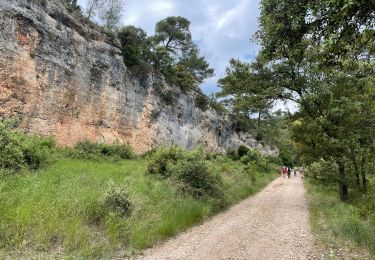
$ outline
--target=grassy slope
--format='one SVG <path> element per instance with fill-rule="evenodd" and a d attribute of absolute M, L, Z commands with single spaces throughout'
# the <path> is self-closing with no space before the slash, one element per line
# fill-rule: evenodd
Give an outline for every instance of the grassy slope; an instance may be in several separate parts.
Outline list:
<path fill-rule="evenodd" d="M 324 185 L 309 179 L 307 183 L 310 205 L 310 218 L 313 230 L 326 248 L 327 253 L 334 255 L 340 254 L 339 250 L 347 252 L 343 255 L 348 258 L 350 254 L 353 258 L 370 258 L 369 253 L 375 259 L 375 190 L 371 185 L 367 195 L 361 195 L 351 190 L 352 199 L 347 203 L 341 203 L 338 195 L 337 186 L 329 185 Z"/>
<path fill-rule="evenodd" d="M 61 252 L 73 256 L 108 257 L 118 250 L 130 254 L 135 250 L 142 249 L 148 247 L 165 238 L 171 236 L 216 213 L 214 202 L 207 200 L 200 200 L 178 193 L 174 187 L 168 181 L 144 175 L 146 160 L 132 160 L 113 162 L 78 160 L 60 160 L 46 169 L 35 172 L 0 178 L 0 255 L 15 252 L 47 252 L 47 254 Z M 274 178 L 276 174 L 263 174 L 255 173 L 250 176 L 244 173 L 242 164 L 226 160 L 210 162 L 211 167 L 222 175 L 224 182 L 226 199 L 232 204 L 258 191 Z M 103 200 L 104 194 L 111 182 L 117 185 L 126 185 L 132 201 L 135 206 L 134 212 L 130 218 L 122 218 L 103 206 Z"/>

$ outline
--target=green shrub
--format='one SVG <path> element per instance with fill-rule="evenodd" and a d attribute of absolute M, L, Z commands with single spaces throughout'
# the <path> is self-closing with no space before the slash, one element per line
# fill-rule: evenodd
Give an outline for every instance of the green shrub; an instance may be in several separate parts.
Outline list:
<path fill-rule="evenodd" d="M 104 201 L 104 205 L 112 210 L 116 213 L 123 217 L 127 217 L 131 215 L 133 209 L 133 205 L 130 201 L 129 196 L 125 187 L 123 186 L 116 186 L 112 183 L 111 183 L 109 188 L 108 189 L 105 193 Z"/>
<path fill-rule="evenodd" d="M 184 159 L 179 161 L 175 164 L 170 164 L 168 170 L 172 173 L 174 178 L 178 181 L 179 189 L 183 192 L 191 195 L 195 197 L 220 197 L 222 194 L 221 189 L 222 181 L 219 175 L 214 175 L 209 169 L 206 162 L 197 159 L 191 160 Z"/>
<path fill-rule="evenodd" d="M 177 146 L 173 146 L 168 148 L 163 147 L 154 152 L 152 158 L 148 164 L 147 169 L 147 173 L 150 174 L 163 176 L 167 176 L 171 173 L 167 171 L 168 164 L 172 163 L 172 164 L 177 162 L 178 160 L 182 158 L 183 154 L 183 150 Z"/>
<path fill-rule="evenodd" d="M 221 153 L 215 152 L 206 151 L 205 154 L 205 159 L 208 160 L 212 160 L 225 156 Z"/>
<path fill-rule="evenodd" d="M 101 153 L 103 156 L 110 157 L 117 157 L 123 159 L 129 159 L 133 158 L 134 155 L 131 146 L 122 144 L 116 144 L 116 143 L 111 145 L 105 144 L 103 144 L 102 147 Z"/>
<path fill-rule="evenodd" d="M 44 138 L 37 136 L 26 136 L 25 134 L 22 146 L 23 148 L 23 152 L 24 160 L 28 168 L 34 170 L 39 169 L 43 164 L 47 163 L 49 159 L 51 154 L 54 150 L 55 144 L 54 140 L 50 138 Z"/>
<path fill-rule="evenodd" d="M 238 150 L 230 149 L 229 151 L 228 149 L 226 156 L 231 159 L 234 160 L 238 160 L 240 159 L 238 154 Z"/>
<path fill-rule="evenodd" d="M 241 162 L 245 164 L 249 164 L 254 163 L 252 164 L 256 165 L 257 169 L 261 171 L 269 171 L 270 169 L 270 165 L 266 157 L 265 157 L 256 149 L 252 149 L 248 151 L 248 153 L 241 158 Z"/>
<path fill-rule="evenodd" d="M 0 123 L 0 169 L 7 172 L 16 171 L 26 168 L 34 170 L 39 168 L 48 161 L 53 150 L 55 146 L 53 140 L 36 136 L 27 135 L 16 128 L 16 121 L 12 120 L 7 120 Z"/>
<path fill-rule="evenodd" d="M 327 161 L 323 159 L 320 159 L 320 160 L 311 164 L 306 168 L 305 175 L 315 179 L 319 179 L 333 182 L 338 180 L 337 179 L 338 174 L 336 174 L 338 171 L 338 166 L 335 162 L 331 161 Z"/>
<path fill-rule="evenodd" d="M 191 151 L 187 151 L 175 146 L 167 148 L 161 148 L 155 152 L 148 165 L 147 173 L 170 178 L 171 184 L 177 186 L 178 190 L 197 198 L 208 198 L 215 199 L 217 206 L 222 207 L 225 203 L 222 190 L 222 181 L 220 177 L 214 174 L 209 168 L 205 160 L 206 156 L 202 149 L 196 149 Z"/>
<path fill-rule="evenodd" d="M 88 141 L 82 141 L 78 142 L 73 150 L 72 149 L 68 150 L 68 157 L 76 158 L 91 159 L 98 158 L 121 159 L 130 159 L 134 157 L 134 154 L 132 149 L 129 145 L 116 143 L 110 144 L 101 144 Z"/>
<path fill-rule="evenodd" d="M 166 81 L 171 85 L 174 85 L 180 87 L 181 91 L 185 92 L 190 89 L 196 89 L 197 87 L 197 83 L 194 77 L 187 69 L 184 65 L 178 64 L 173 66 L 172 66 L 162 72 L 165 77 Z"/>
<path fill-rule="evenodd" d="M 225 105 L 218 101 L 219 100 L 214 99 L 210 99 L 209 106 L 214 109 L 217 113 L 217 114 L 222 116 L 228 113 L 228 111 L 225 106 Z"/>
<path fill-rule="evenodd" d="M 250 149 L 247 147 L 243 145 L 240 145 L 238 149 L 238 156 L 241 158 L 248 153 Z"/>
<path fill-rule="evenodd" d="M 203 111 L 206 111 L 208 109 L 209 103 L 208 98 L 203 95 L 197 95 L 195 99 L 195 103 L 197 107 Z"/>
<path fill-rule="evenodd" d="M 280 166 L 282 165 L 282 159 L 280 157 L 274 156 L 267 156 L 266 158 L 269 163 Z"/>

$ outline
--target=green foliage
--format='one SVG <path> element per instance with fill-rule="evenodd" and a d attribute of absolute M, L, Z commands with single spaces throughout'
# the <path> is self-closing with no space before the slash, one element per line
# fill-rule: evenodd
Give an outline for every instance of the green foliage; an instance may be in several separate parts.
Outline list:
<path fill-rule="evenodd" d="M 358 179 L 359 173 L 366 178 L 368 165 L 367 159 L 372 152 L 375 123 L 373 119 L 375 115 L 374 54 L 373 42 L 375 38 L 374 27 L 373 4 L 363 0 L 353 1 L 311 1 L 261 0 L 260 28 L 254 37 L 262 47 L 255 61 L 247 64 L 237 60 L 231 60 L 226 77 L 219 81 L 222 89 L 218 96 L 231 96 L 232 111 L 248 116 L 254 112 L 258 113 L 258 127 L 266 117 L 275 100 L 291 101 L 297 104 L 299 111 L 292 116 L 293 121 L 290 134 L 281 131 L 280 134 L 291 137 L 298 152 L 298 156 L 294 157 L 293 150 L 282 142 L 284 148 L 280 149 L 284 160 L 291 164 L 296 159 L 305 164 L 310 164 L 322 157 L 326 160 L 333 160 L 340 166 L 336 179 L 339 183 L 342 201 L 348 199 L 347 190 L 353 176 Z M 257 131 L 258 139 L 272 137 L 272 128 L 267 127 L 262 131 Z M 348 167 L 347 160 L 352 160 L 353 167 Z M 367 190 L 363 181 L 363 191 Z"/>
<path fill-rule="evenodd" d="M 185 66 L 178 64 L 179 65 L 175 65 L 164 71 L 164 75 L 167 82 L 172 85 L 177 86 L 183 91 L 191 90 L 192 89 L 196 89 L 197 83 L 192 74 L 190 74 Z"/>
<path fill-rule="evenodd" d="M 117 143 L 109 144 L 103 144 L 91 142 L 86 140 L 87 141 L 81 141 L 77 143 L 74 149 L 69 149 L 66 151 L 68 156 L 72 158 L 89 159 L 97 159 L 101 158 L 116 159 L 129 159 L 135 157 L 132 149 L 129 145 Z"/>
<path fill-rule="evenodd" d="M 185 183 L 203 183 L 200 179 L 206 175 L 194 177 L 197 182 L 191 182 L 187 174 L 191 169 L 208 170 L 213 174 L 221 176 L 223 187 L 223 198 L 196 197 L 180 191 L 177 179 L 163 178 L 144 173 L 147 167 L 147 160 L 123 160 L 119 161 L 95 160 L 59 159 L 53 164 L 34 173 L 4 176 L 0 181 L 0 207 L 1 211 L 0 226 L 0 250 L 11 258 L 26 258 L 33 254 L 54 255 L 58 246 L 66 258 L 112 259 L 118 257 L 119 249 L 123 252 L 129 252 L 131 258 L 133 252 L 149 247 L 192 226 L 201 222 L 216 213 L 224 200 L 231 205 L 258 191 L 276 177 L 276 174 L 252 173 L 256 178 L 256 183 L 252 182 L 242 163 L 232 161 L 223 156 L 207 161 L 201 167 L 200 162 L 205 156 L 198 156 L 199 152 L 184 152 L 184 170 L 180 170 Z M 127 216 L 115 213 L 118 205 L 120 211 L 128 205 L 126 201 L 131 203 L 131 214 Z M 109 197 L 110 204 L 104 204 L 106 194 L 114 194 Z M 191 159 L 199 157 L 199 161 Z"/>
<path fill-rule="evenodd" d="M 250 64 L 242 62 L 241 61 L 232 59 L 230 62 L 230 66 L 226 70 L 226 77 L 219 80 L 219 87 L 222 89 L 216 95 L 219 97 L 231 97 L 233 112 L 238 112 L 247 115 L 258 113 L 260 118 L 263 114 L 268 114 L 272 107 L 278 93 L 277 86 L 272 79 L 272 74 L 263 61 L 259 59 L 255 62 Z"/>
<path fill-rule="evenodd" d="M 198 83 L 202 83 L 205 79 L 213 76 L 215 71 L 211 68 L 209 68 L 209 65 L 205 59 L 205 57 L 199 57 L 199 50 L 196 46 L 190 52 L 184 55 L 184 57 L 180 60 L 180 64 L 184 65 L 192 76 L 193 76 Z"/>
<path fill-rule="evenodd" d="M 204 79 L 213 76 L 214 71 L 209 66 L 204 57 L 199 57 L 199 48 L 193 43 L 190 30 L 190 21 L 183 17 L 176 17 L 172 16 L 159 21 L 156 25 L 155 34 L 152 38 L 153 42 L 156 44 L 153 61 L 155 68 L 161 71 L 165 77 L 168 83 L 181 87 L 184 90 L 195 88 L 197 84 L 203 82 Z"/>
<path fill-rule="evenodd" d="M 230 149 L 229 151 L 228 149 L 226 156 L 232 160 L 234 160 L 235 161 L 240 159 L 239 155 L 238 154 L 238 150 L 236 149 Z"/>
<path fill-rule="evenodd" d="M 222 182 L 220 176 L 213 174 L 209 168 L 205 159 L 205 155 L 202 150 L 197 150 L 187 151 L 175 146 L 167 148 L 162 148 L 156 151 L 152 157 L 148 165 L 147 172 L 149 174 L 157 175 L 170 178 L 173 184 L 182 192 L 197 198 L 213 198 L 217 199 L 218 207 L 222 207 L 226 204 L 223 199 L 222 186 Z"/>
<path fill-rule="evenodd" d="M 230 116 L 232 124 L 231 127 L 234 131 L 239 132 L 250 132 L 250 130 L 255 129 L 255 125 L 251 119 L 249 117 L 242 114 L 235 113 L 231 113 Z"/>
<path fill-rule="evenodd" d="M 241 158 L 246 155 L 247 155 L 250 150 L 247 146 L 241 145 L 238 147 L 238 156 Z"/>
<path fill-rule="evenodd" d="M 305 172 L 305 176 L 311 177 L 312 178 L 321 180 L 327 182 L 333 182 L 337 181 L 337 179 L 338 165 L 333 161 L 325 160 L 321 158 L 320 160 L 311 164 L 306 168 Z"/>
<path fill-rule="evenodd" d="M 104 0 L 104 2 L 100 5 L 99 16 L 100 19 L 105 28 L 108 32 L 114 32 L 117 30 L 120 23 L 122 12 L 125 4 L 125 0 Z"/>
<path fill-rule="evenodd" d="M 373 186 L 369 186 L 369 195 L 360 194 L 353 191 L 352 199 L 345 203 L 340 203 L 340 199 L 337 195 L 335 184 L 309 178 L 307 182 L 310 214 L 310 220 L 312 224 L 313 230 L 319 237 L 327 248 L 342 248 L 342 244 L 356 255 L 355 258 L 372 258 L 375 254 L 375 238 L 373 234 L 375 231 L 375 202 Z M 332 239 L 333 235 L 336 239 Z M 336 244 L 338 240 L 340 244 Z"/>
<path fill-rule="evenodd" d="M 172 16 L 164 19 L 160 21 L 156 24 L 155 31 L 154 41 L 157 43 L 162 43 L 165 48 L 169 51 L 174 53 L 180 51 L 186 51 L 190 49 L 193 45 L 190 30 L 190 21 L 183 17 L 177 16 Z"/>
<path fill-rule="evenodd" d="M 169 164 L 173 164 L 175 163 L 183 157 L 183 150 L 177 146 L 173 146 L 168 148 L 167 147 L 163 147 L 155 151 L 147 167 L 147 172 L 148 174 L 164 176 L 168 176 L 171 174 L 170 173 L 167 168 Z"/>
<path fill-rule="evenodd" d="M 214 71 L 210 68 L 204 57 L 199 57 L 199 48 L 193 43 L 190 30 L 190 21 L 182 17 L 168 17 L 156 23 L 155 36 L 148 37 L 144 30 L 131 26 L 124 27 L 117 33 L 120 40 L 125 63 L 131 70 L 134 74 L 144 74 L 150 72 L 152 67 L 157 71 L 164 75 L 167 82 L 171 85 L 180 87 L 184 91 L 191 89 L 196 89 L 198 83 L 202 83 L 204 79 L 213 76 Z"/>
<path fill-rule="evenodd" d="M 203 111 L 206 111 L 208 109 L 209 101 L 207 97 L 202 94 L 203 95 L 197 95 L 195 99 L 195 101 L 196 107 L 197 107 Z"/>
<path fill-rule="evenodd" d="M 287 166 L 291 168 L 293 168 L 294 164 L 293 158 L 292 158 L 290 154 L 282 152 L 281 152 L 279 157 L 280 157 L 281 160 L 283 165 Z"/>
<path fill-rule="evenodd" d="M 129 195 L 125 186 L 117 186 L 116 187 L 114 183 L 111 183 L 109 188 L 108 189 L 105 193 L 104 198 L 104 205 L 121 216 L 124 217 L 128 217 L 130 216 L 133 209 L 133 204 L 130 202 Z"/>
<path fill-rule="evenodd" d="M 220 102 L 214 98 L 210 98 L 210 102 L 209 103 L 210 107 L 214 109 L 218 114 L 222 116 L 226 114 L 227 114 L 228 111 L 227 110 L 225 106 Z"/>
<path fill-rule="evenodd" d="M 267 159 L 267 158 L 262 155 L 257 149 L 251 149 L 247 152 L 248 153 L 240 158 L 241 162 L 245 164 L 246 164 L 249 168 L 254 169 L 255 167 L 256 171 L 262 171 L 262 172 L 271 170 L 270 169 L 270 164 Z"/>
<path fill-rule="evenodd" d="M 121 28 L 117 34 L 119 39 L 121 43 L 124 60 L 125 64 L 134 71 L 135 70 L 139 70 L 136 72 L 147 72 L 148 62 L 151 58 L 151 42 L 148 38 L 146 32 L 140 28 L 132 26 L 127 26 L 122 28 Z"/>
<path fill-rule="evenodd" d="M 219 175 L 214 175 L 210 170 L 206 162 L 202 160 L 202 155 L 198 155 L 198 157 L 185 158 L 181 160 L 174 164 L 170 164 L 168 170 L 173 174 L 173 178 L 178 182 L 179 191 L 180 190 L 185 193 L 190 194 L 195 197 L 211 197 L 218 198 L 222 197 L 222 193 L 221 189 L 222 185 L 222 181 Z"/>
<path fill-rule="evenodd" d="M 37 136 L 27 135 L 20 130 L 16 129 L 16 122 L 13 120 L 7 120 L 0 123 L 0 147 L 2 147 L 0 151 L 0 171 L 2 170 L 6 172 L 17 171 L 26 168 L 35 170 L 47 163 L 50 158 L 51 153 L 54 151 L 54 143 L 52 139 L 44 138 Z"/>

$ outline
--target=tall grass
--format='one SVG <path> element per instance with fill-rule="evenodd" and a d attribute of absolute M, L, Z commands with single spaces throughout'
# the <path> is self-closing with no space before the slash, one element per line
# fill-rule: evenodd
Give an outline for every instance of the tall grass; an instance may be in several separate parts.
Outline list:
<path fill-rule="evenodd" d="M 20 252 L 30 257 L 29 252 L 52 254 L 61 251 L 68 257 L 111 258 L 118 250 L 130 253 L 148 247 L 165 238 L 176 234 L 212 215 L 217 211 L 215 202 L 207 198 L 197 198 L 180 191 L 173 183 L 162 177 L 145 174 L 146 161 L 140 159 L 115 161 L 72 159 L 60 159 L 55 163 L 38 171 L 21 173 L 0 178 L 0 254 L 9 255 L 13 252 Z M 259 190 L 277 175 L 247 171 L 241 163 L 219 158 L 209 162 L 209 167 L 223 177 L 224 195 L 229 203 L 232 204 Z M 107 190 L 114 185 L 124 189 L 132 206 L 131 214 L 119 214 L 105 203 Z"/>
<path fill-rule="evenodd" d="M 330 235 L 347 242 L 345 246 L 349 245 L 353 251 L 359 251 L 363 248 L 367 249 L 374 258 L 375 256 L 375 190 L 371 184 L 367 195 L 363 195 L 351 190 L 352 198 L 348 203 L 342 203 L 339 198 L 336 186 L 331 184 L 324 184 L 321 182 L 309 179 L 307 183 L 310 205 L 310 217 L 313 228 L 325 244 L 331 243 L 328 240 Z"/>

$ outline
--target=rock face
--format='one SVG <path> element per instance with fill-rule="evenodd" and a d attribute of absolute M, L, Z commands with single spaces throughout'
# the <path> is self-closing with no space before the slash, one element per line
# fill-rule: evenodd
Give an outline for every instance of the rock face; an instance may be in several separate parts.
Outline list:
<path fill-rule="evenodd" d="M 111 143 L 117 141 L 130 144 L 136 152 L 141 153 L 157 146 L 175 144 L 188 148 L 202 145 L 214 151 L 222 151 L 234 148 L 241 144 L 258 148 L 265 154 L 276 155 L 278 150 L 260 145 L 250 136 L 233 132 L 228 119 L 221 117 L 213 108 L 203 111 L 196 106 L 195 99 L 198 93 L 192 92 L 185 93 L 176 88 L 169 87 L 159 75 L 131 76 L 124 64 L 118 42 L 95 27 L 72 16 L 58 0 L 0 0 L 0 117 L 21 117 L 21 127 L 32 133 L 37 133 L 54 137 L 59 145 L 71 146 L 80 140 L 87 140 Z"/>

